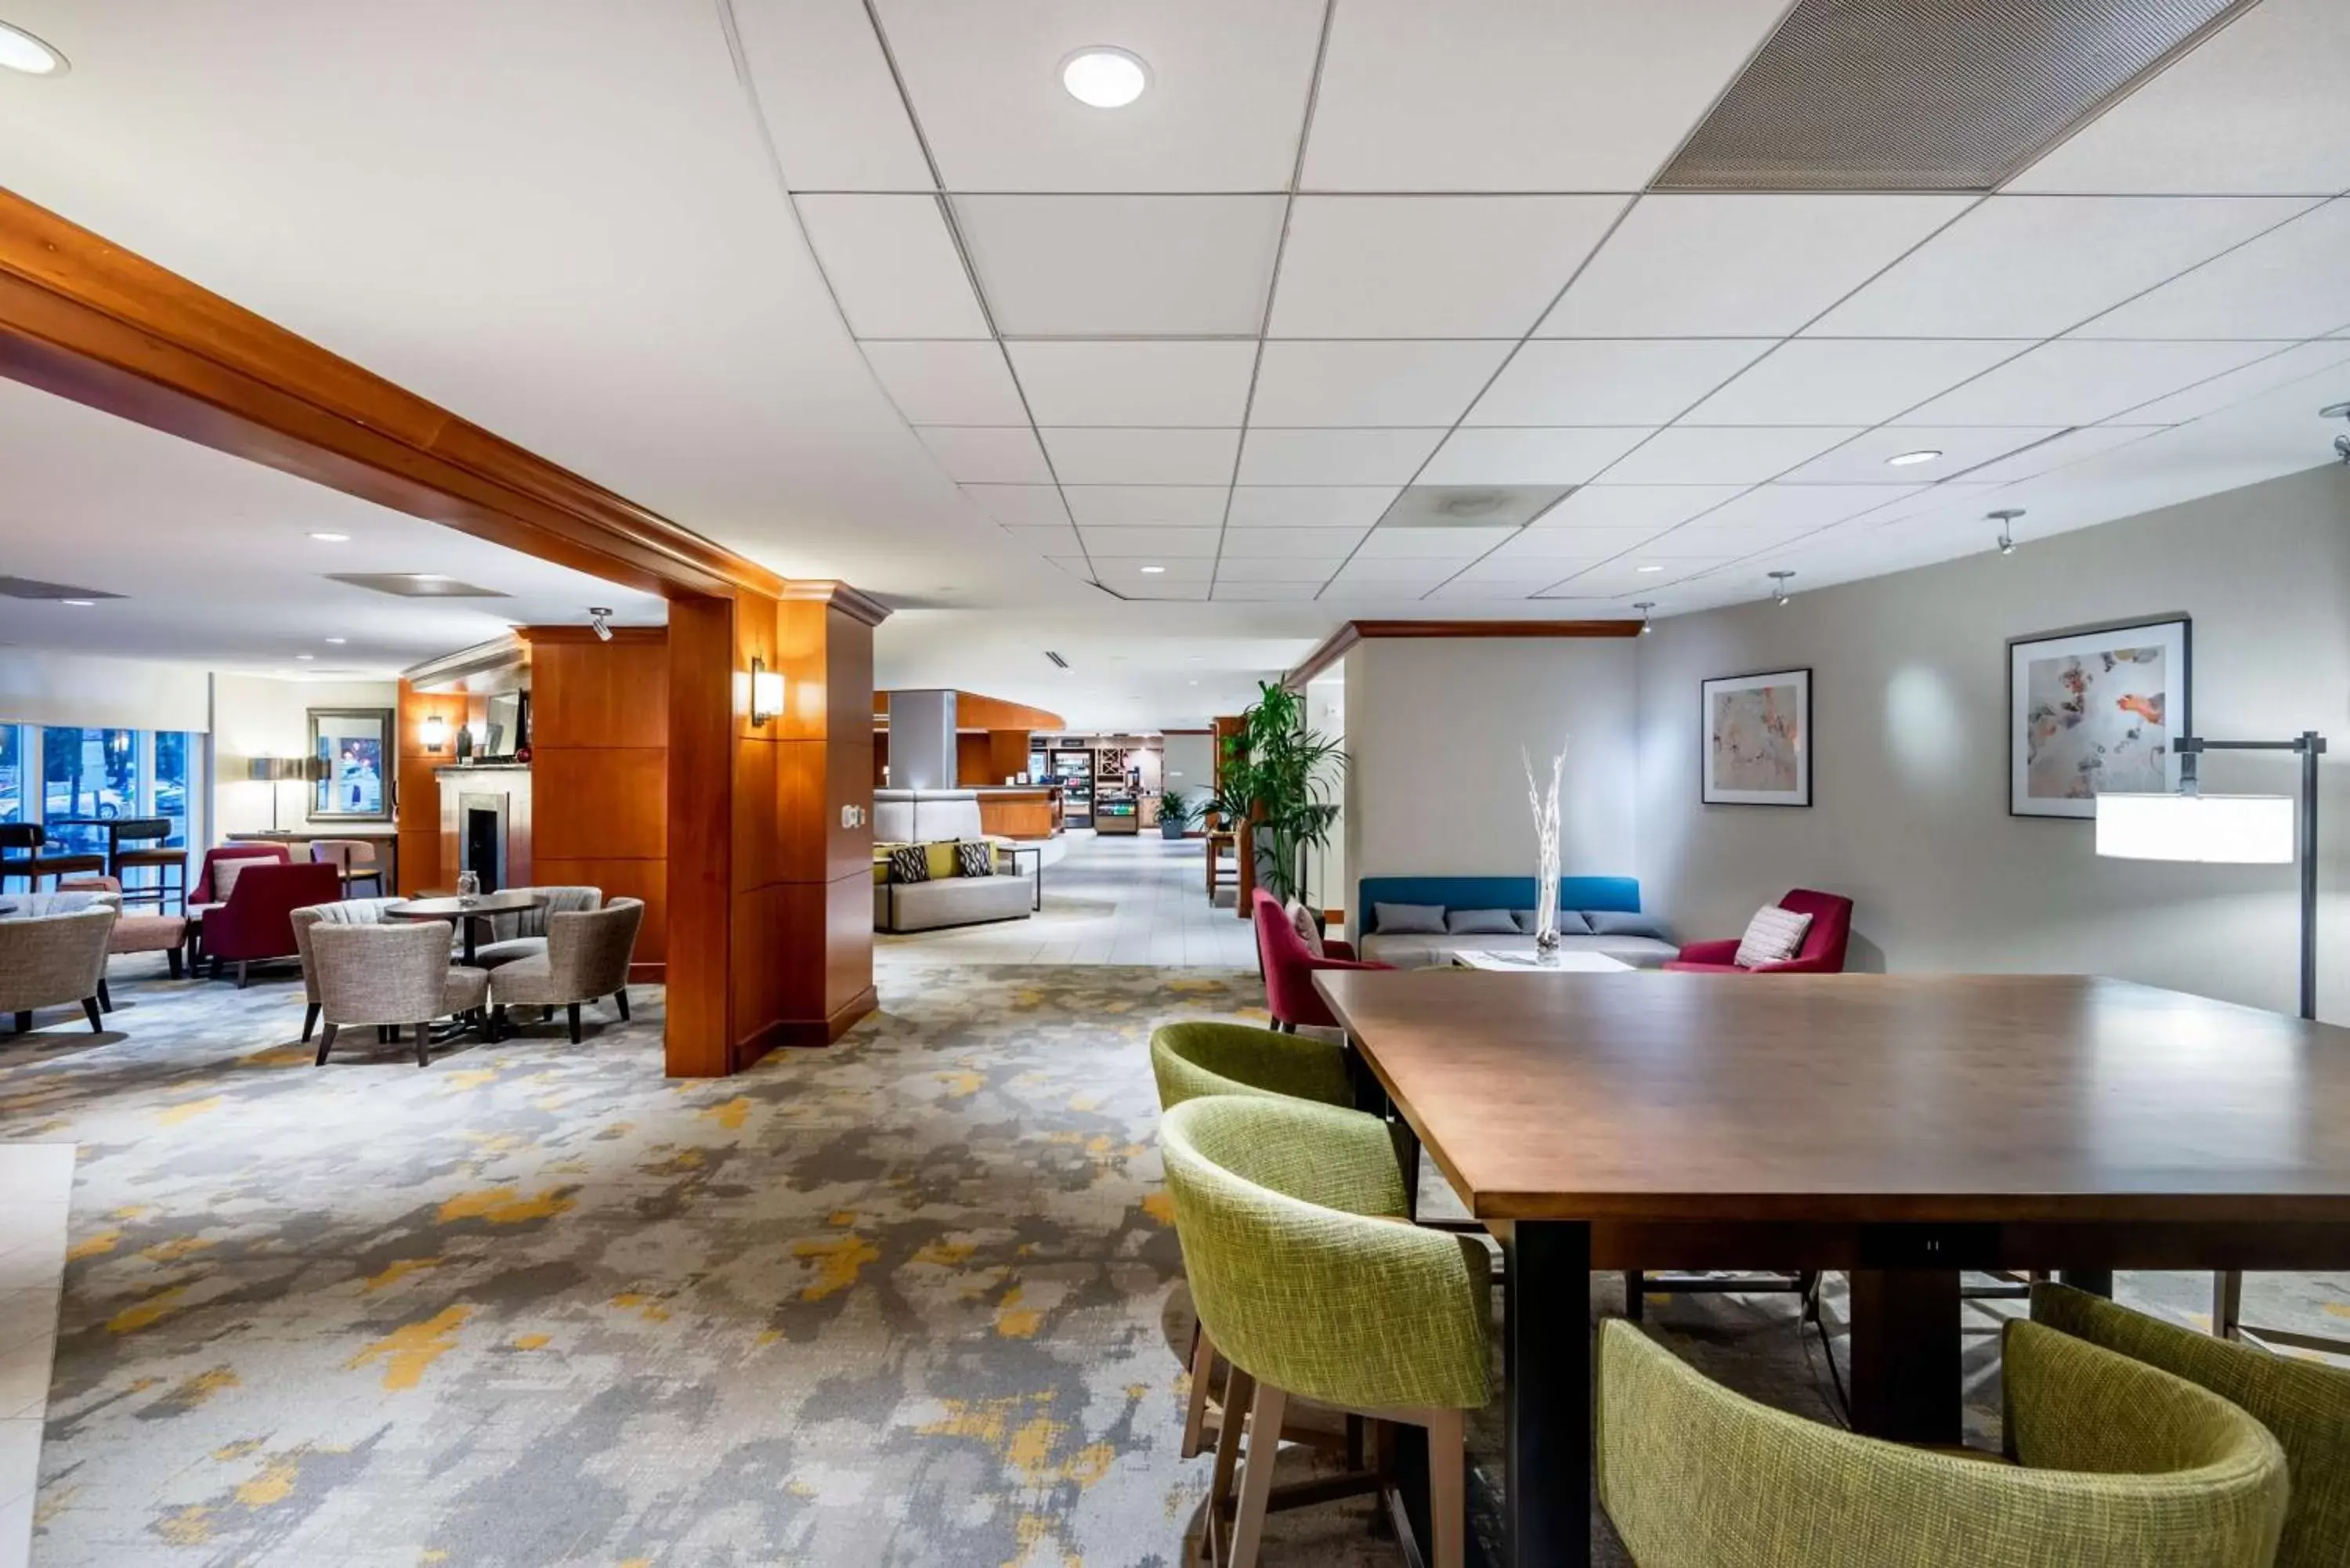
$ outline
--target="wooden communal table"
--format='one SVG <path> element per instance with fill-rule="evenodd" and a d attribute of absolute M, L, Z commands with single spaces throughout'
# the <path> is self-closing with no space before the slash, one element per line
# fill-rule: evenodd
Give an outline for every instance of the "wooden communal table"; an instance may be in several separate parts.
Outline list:
<path fill-rule="evenodd" d="M 1393 1107 L 1505 1251 L 1506 1523 L 1519 1568 L 1588 1563 L 1591 1441 L 1588 1273 L 1598 1269 L 1850 1270 L 1855 1427 L 1904 1441 L 1958 1442 L 1960 1434 L 1960 1269 L 2059 1269 L 2108 1291 L 2113 1268 L 2319 1270 L 2350 1267 L 2350 1031 L 2123 981 L 2069 976 L 1522 974 L 1430 971 L 1320 972 L 1315 980 Z"/>

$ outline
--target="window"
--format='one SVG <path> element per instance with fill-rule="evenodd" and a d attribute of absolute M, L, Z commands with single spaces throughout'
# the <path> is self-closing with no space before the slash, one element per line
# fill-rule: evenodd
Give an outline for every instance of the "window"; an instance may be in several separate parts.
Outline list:
<path fill-rule="evenodd" d="M 203 843 L 203 733 L 0 723 L 0 822 L 38 822 L 47 826 L 52 846 L 61 852 L 104 854 L 110 848 L 110 824 L 132 819 L 157 818 L 171 824 L 162 846 L 188 849 Z M 128 879 L 133 887 L 154 886 L 161 880 L 154 867 L 134 868 Z"/>
<path fill-rule="evenodd" d="M 47 727 L 41 732 L 44 791 L 42 815 L 53 844 L 67 853 L 104 853 L 109 846 L 108 822 L 139 815 L 139 775 L 141 732 Z"/>
<path fill-rule="evenodd" d="M 23 747 L 18 725 L 0 725 L 0 823 L 18 822 L 26 819 Z"/>

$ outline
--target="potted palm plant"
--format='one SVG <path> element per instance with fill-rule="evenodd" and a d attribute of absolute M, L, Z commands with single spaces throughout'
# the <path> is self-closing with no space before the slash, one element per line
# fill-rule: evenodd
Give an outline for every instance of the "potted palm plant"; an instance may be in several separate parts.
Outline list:
<path fill-rule="evenodd" d="M 1338 742 L 1305 727 L 1304 697 L 1270 682 L 1260 682 L 1260 701 L 1243 713 L 1242 732 L 1225 738 L 1222 786 L 1214 809 L 1251 836 L 1257 882 L 1281 898 L 1303 898 L 1308 851 L 1326 846 L 1340 808 L 1328 795 L 1347 760 Z"/>
<path fill-rule="evenodd" d="M 1170 840 L 1181 839 L 1185 836 L 1195 809 L 1188 795 L 1179 789 L 1170 787 L 1163 790 L 1160 796 L 1158 823 L 1163 838 Z"/>

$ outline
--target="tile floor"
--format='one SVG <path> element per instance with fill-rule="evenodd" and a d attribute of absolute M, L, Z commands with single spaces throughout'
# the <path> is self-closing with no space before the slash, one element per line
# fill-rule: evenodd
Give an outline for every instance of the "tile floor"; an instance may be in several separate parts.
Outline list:
<path fill-rule="evenodd" d="M 1229 866 L 1217 906 L 1211 908 L 1205 894 L 1203 839 L 1167 840 L 1156 835 L 1100 837 L 1087 830 L 1065 835 L 1066 854 L 1044 871 L 1043 910 L 1024 920 L 995 922 L 901 936 L 877 936 L 877 957 L 886 963 L 1142 965 L 1255 970 L 1257 962 L 1252 927 L 1235 914 Z"/>
<path fill-rule="evenodd" d="M 57 1336 L 76 1151 L 73 1144 L 0 1144 L 0 1568 L 25 1568 L 29 1553 L 39 1454 Z"/>

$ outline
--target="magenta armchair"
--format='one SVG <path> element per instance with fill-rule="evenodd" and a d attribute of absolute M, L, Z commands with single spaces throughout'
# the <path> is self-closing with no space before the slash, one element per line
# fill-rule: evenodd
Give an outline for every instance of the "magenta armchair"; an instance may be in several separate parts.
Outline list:
<path fill-rule="evenodd" d="M 215 862 L 225 859 L 250 858 L 290 862 L 291 857 L 287 846 L 276 844 L 234 842 L 211 847 L 205 851 L 197 879 L 188 896 L 188 903 L 193 907 L 221 903 L 214 888 L 213 868 Z"/>
<path fill-rule="evenodd" d="M 1263 888 L 1254 889 L 1253 913 L 1269 1010 L 1277 1026 L 1294 1033 L 1300 1024 L 1338 1028 L 1337 1023 L 1313 985 L 1312 975 L 1319 970 L 1388 970 L 1392 965 L 1355 960 L 1352 948 L 1343 941 L 1325 940 L 1325 956 L 1315 958 L 1292 923 L 1281 901 Z"/>
<path fill-rule="evenodd" d="M 1777 901 L 1780 908 L 1814 916 L 1797 956 L 1784 961 L 1742 969 L 1733 962 L 1741 940 L 1735 939 L 1692 943 L 1682 948 L 1677 960 L 1662 966 L 1669 971 L 1686 972 L 1776 973 L 1840 973 L 1844 970 L 1851 927 L 1853 900 L 1837 895 L 1798 888 Z"/>
<path fill-rule="evenodd" d="M 330 862 L 254 865 L 238 874 L 226 902 L 205 912 L 202 929 L 202 950 L 216 975 L 224 963 L 235 963 L 238 988 L 246 985 L 250 963 L 259 961 L 294 958 L 298 954 L 289 915 L 296 908 L 339 901 L 343 890 L 339 869 Z"/>

